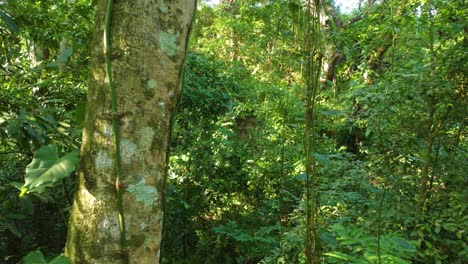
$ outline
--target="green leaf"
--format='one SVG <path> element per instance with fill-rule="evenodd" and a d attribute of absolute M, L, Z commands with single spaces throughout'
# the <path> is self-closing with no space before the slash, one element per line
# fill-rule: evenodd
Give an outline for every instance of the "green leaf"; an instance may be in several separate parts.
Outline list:
<path fill-rule="evenodd" d="M 19 182 L 10 182 L 9 185 L 19 190 L 21 190 L 23 184 Z"/>
<path fill-rule="evenodd" d="M 33 251 L 27 254 L 23 259 L 23 264 L 71 264 L 71 260 L 69 258 L 62 255 L 55 257 L 52 261 L 48 262 L 45 260 L 44 256 L 41 251 L 37 250 L 38 251 Z"/>
<path fill-rule="evenodd" d="M 58 256 L 52 260 L 52 261 L 48 263 L 50 264 L 71 264 L 71 260 L 69 258 L 62 255 Z"/>
<path fill-rule="evenodd" d="M 19 231 L 15 225 L 10 222 L 2 220 L 3 223 L 1 224 L 3 225 L 13 234 L 18 238 L 21 238 L 22 236 L 21 232 Z"/>
<path fill-rule="evenodd" d="M 334 246 L 339 246 L 339 243 L 337 241 L 335 236 L 331 233 L 327 231 L 320 234 L 320 239 L 325 242 Z"/>
<path fill-rule="evenodd" d="M 388 239 L 392 242 L 399 248 L 403 250 L 412 252 L 416 252 L 416 250 L 415 246 L 411 244 L 411 243 L 404 239 L 398 237 L 394 237 L 390 239 Z"/>
<path fill-rule="evenodd" d="M 320 111 L 320 113 L 326 116 L 335 116 L 343 114 L 341 113 L 343 112 L 339 110 L 335 110 L 335 109 L 333 110 L 326 110 Z"/>
<path fill-rule="evenodd" d="M 61 51 L 61 52 L 58 56 L 56 62 L 60 63 L 64 63 L 68 61 L 69 57 L 73 54 L 73 46 L 72 48 L 71 46 L 67 48 Z"/>
<path fill-rule="evenodd" d="M 329 253 L 325 253 L 325 255 L 331 257 L 336 258 L 342 260 L 349 261 L 353 258 L 352 257 L 346 254 L 339 252 L 327 252 Z"/>
<path fill-rule="evenodd" d="M 36 152 L 31 163 L 26 168 L 25 183 L 22 187 L 20 196 L 22 196 L 26 193 L 35 192 L 41 192 L 46 187 L 52 186 L 55 182 L 68 176 L 74 171 L 80 159 L 78 151 L 72 151 L 68 153 L 61 158 L 59 158 L 57 148 L 55 145 L 49 145 L 43 147 Z"/>
<path fill-rule="evenodd" d="M 12 18 L 6 13 L 0 10 L 0 17 L 6 24 L 9 30 L 14 33 L 19 33 L 19 28 L 18 26 Z"/>
<path fill-rule="evenodd" d="M 455 232 L 457 230 L 457 226 L 453 223 L 443 223 L 442 226 L 444 229 L 450 232 Z"/>
<path fill-rule="evenodd" d="M 309 174 L 305 173 L 300 173 L 296 175 L 295 178 L 302 181 L 306 181 L 307 179 L 307 175 Z"/>
<path fill-rule="evenodd" d="M 86 107 L 86 103 L 85 101 L 81 101 L 79 102 L 78 102 L 74 112 L 74 120 L 79 124 L 82 126 L 83 126 L 85 118 Z"/>
<path fill-rule="evenodd" d="M 33 251 L 29 253 L 23 258 L 23 264 L 47 264 L 47 263 L 43 255 L 40 251 Z"/>
<path fill-rule="evenodd" d="M 366 138 L 369 137 L 370 133 L 371 134 L 372 131 L 369 127 L 367 130 L 366 128 L 365 136 Z"/>
<path fill-rule="evenodd" d="M 48 63 L 46 66 L 46 67 L 51 68 L 57 68 L 59 64 L 56 62 L 50 62 L 52 63 Z"/>
<path fill-rule="evenodd" d="M 432 243 L 428 242 L 430 241 L 425 240 L 424 242 L 426 246 L 430 249 L 433 248 Z"/>
<path fill-rule="evenodd" d="M 331 163 L 330 160 L 327 155 L 325 155 L 317 153 L 313 153 L 313 155 L 318 162 L 324 165 L 329 165 Z"/>

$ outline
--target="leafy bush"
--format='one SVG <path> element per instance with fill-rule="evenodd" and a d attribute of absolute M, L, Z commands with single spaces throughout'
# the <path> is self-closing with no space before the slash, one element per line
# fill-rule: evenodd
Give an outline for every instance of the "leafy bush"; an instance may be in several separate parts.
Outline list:
<path fill-rule="evenodd" d="M 415 241 L 409 241 L 396 234 L 386 234 L 379 237 L 367 233 L 361 228 L 350 225 L 337 224 L 332 227 L 332 231 L 327 240 L 328 241 L 335 241 L 328 245 L 335 250 L 324 253 L 327 258 L 327 263 L 384 263 L 407 264 L 412 263 L 411 259 L 415 257 L 417 250 Z"/>

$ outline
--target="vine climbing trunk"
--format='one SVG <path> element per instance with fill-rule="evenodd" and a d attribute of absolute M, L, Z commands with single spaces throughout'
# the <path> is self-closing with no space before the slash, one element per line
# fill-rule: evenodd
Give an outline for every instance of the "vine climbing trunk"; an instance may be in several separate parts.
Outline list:
<path fill-rule="evenodd" d="M 86 115 L 81 152 L 81 160 L 66 246 L 66 255 L 71 258 L 73 263 L 159 263 L 159 256 L 162 231 L 164 187 L 168 157 L 171 128 L 175 107 L 180 97 L 184 63 L 189 34 L 196 7 L 195 0 L 180 0 L 168 1 L 142 0 L 136 1 L 124 0 L 116 1 L 112 6 L 112 0 L 97 1 L 97 15 L 92 54 Z"/>

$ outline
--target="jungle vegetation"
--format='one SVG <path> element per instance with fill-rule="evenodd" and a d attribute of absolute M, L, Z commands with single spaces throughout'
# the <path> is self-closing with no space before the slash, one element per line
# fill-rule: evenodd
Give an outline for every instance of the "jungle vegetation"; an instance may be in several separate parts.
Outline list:
<path fill-rule="evenodd" d="M 467 132 L 468 11 L 466 0 L 362 0 L 354 10 L 344 13 L 333 0 L 221 0 L 218 5 L 199 0 L 186 55 L 183 91 L 171 124 L 172 130 L 164 191 L 164 217 L 160 263 L 462 263 L 468 262 L 467 231 L 468 227 L 467 204 L 468 147 Z M 86 104 L 91 65 L 96 58 L 94 38 L 97 1 L 87 0 L 0 1 L 0 263 L 71 263 L 63 254 L 67 238 L 75 191 L 78 187 L 80 151 L 86 112 L 96 105 Z M 126 238 L 129 246 L 146 239 L 135 236 Z M 134 184 L 123 191 L 123 197 L 143 186 Z M 133 28 L 120 23 L 118 30 L 131 35 Z"/>

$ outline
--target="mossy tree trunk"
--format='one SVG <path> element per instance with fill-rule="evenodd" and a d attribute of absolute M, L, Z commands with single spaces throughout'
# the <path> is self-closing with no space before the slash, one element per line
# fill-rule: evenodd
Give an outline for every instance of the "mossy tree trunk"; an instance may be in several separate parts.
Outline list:
<path fill-rule="evenodd" d="M 107 1 L 99 0 L 97 4 L 97 15 L 92 55 L 86 118 L 81 153 L 82 158 L 70 221 L 65 254 L 70 257 L 74 263 L 125 263 L 127 258 L 130 263 L 159 263 L 159 256 L 162 230 L 164 185 L 165 179 L 172 119 L 181 91 L 182 74 L 189 31 L 195 11 L 195 0 L 118 0 L 113 4 L 110 27 L 112 72 L 117 96 L 117 113 L 113 113 L 111 107 L 111 95 L 105 69 L 105 59 L 103 39 Z M 115 182 L 116 172 L 116 155 L 113 137 L 112 121 L 114 116 L 118 116 L 123 185 L 123 205 L 126 228 L 127 246 L 123 250 L 120 241 L 119 220 Z"/>

